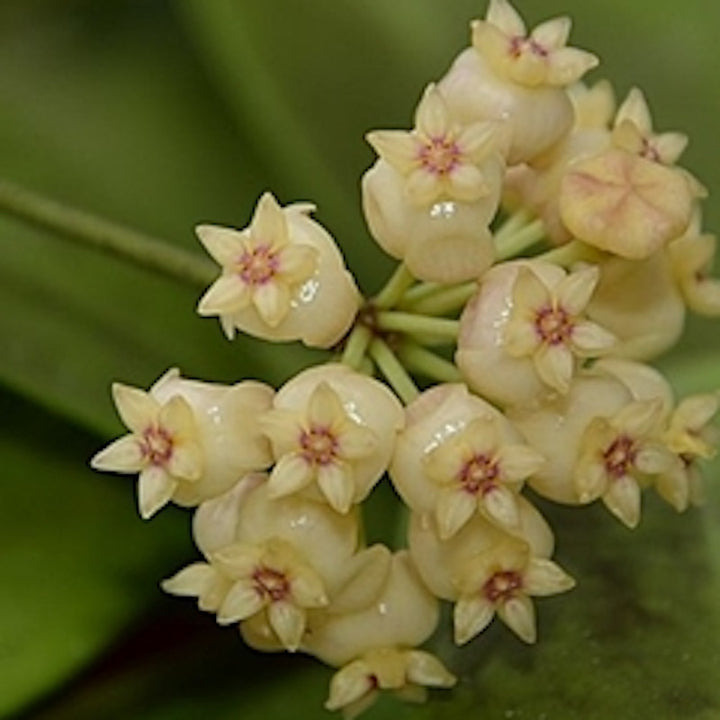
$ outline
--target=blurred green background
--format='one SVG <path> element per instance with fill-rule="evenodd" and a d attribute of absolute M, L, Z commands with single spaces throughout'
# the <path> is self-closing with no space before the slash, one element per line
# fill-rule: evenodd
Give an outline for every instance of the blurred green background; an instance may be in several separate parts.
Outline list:
<path fill-rule="evenodd" d="M 193 314 L 199 292 L 79 248 L 0 216 L 0 459 L 0 716 L 44 720 L 326 717 L 321 707 L 330 673 L 307 658 L 261 656 L 244 649 L 237 634 L 160 591 L 157 582 L 194 557 L 187 513 L 170 507 L 146 526 L 136 515 L 132 480 L 91 474 L 86 460 L 121 429 L 109 399 L 109 382 L 118 379 L 145 387 L 173 364 L 188 375 L 225 382 L 253 376 L 279 383 L 315 356 L 295 346 L 278 352 L 252 340 L 225 341 L 216 323 Z M 368 240 L 359 209 L 358 178 L 373 158 L 362 137 L 369 128 L 406 127 L 425 83 L 439 77 L 468 41 L 468 20 L 484 14 L 484 3 L 471 0 L 5 0 L 0 5 L 0 153 L 3 177 L 198 252 L 191 228 L 200 221 L 245 226 L 258 194 L 271 188 L 281 201 L 312 200 L 367 292 L 379 287 L 391 264 Z M 445 633 L 435 641 L 439 652 L 461 678 L 459 689 L 417 709 L 384 699 L 366 717 L 549 720 L 628 718 L 720 719 L 720 491 L 705 509 L 682 516 L 649 499 L 641 528 L 630 534 L 600 509 L 579 513 L 544 507 L 558 528 L 558 558 L 580 581 L 568 597 L 540 604 L 540 644 L 528 649 L 497 626 L 462 652 L 449 647 Z M 718 88 L 720 4 L 711 0 L 625 2 L 621 0 L 517 0 L 529 24 L 567 11 L 574 19 L 573 44 L 595 51 L 604 62 L 592 76 L 612 78 L 620 98 L 635 83 L 647 93 L 658 130 L 681 129 L 692 138 L 683 162 L 711 190 L 705 216 L 708 230 L 720 228 L 720 92 Z M 661 363 L 682 393 L 720 387 L 720 342 L 717 324 L 692 320 L 683 345 Z M 718 484 L 718 464 L 708 472 L 709 485 Z"/>

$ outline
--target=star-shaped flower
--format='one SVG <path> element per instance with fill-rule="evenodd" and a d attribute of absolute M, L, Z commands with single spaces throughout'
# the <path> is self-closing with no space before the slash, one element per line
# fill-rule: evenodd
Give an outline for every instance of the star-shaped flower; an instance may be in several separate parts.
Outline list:
<path fill-rule="evenodd" d="M 528 545 L 522 542 L 508 539 L 469 560 L 454 581 L 460 595 L 454 607 L 454 628 L 456 644 L 464 644 L 484 630 L 490 623 L 496 613 L 505 624 L 526 643 L 534 643 L 536 639 L 536 628 L 535 613 L 531 596 L 546 596 L 566 591 L 575 586 L 574 580 L 552 560 L 532 556 Z"/>
<path fill-rule="evenodd" d="M 501 435 L 496 421 L 487 416 L 471 421 L 465 429 L 453 435 L 425 456 L 423 464 L 428 475 L 440 488 L 435 512 L 440 538 L 445 539 L 451 537 L 479 510 L 498 525 L 514 529 L 519 525 L 519 514 L 517 497 L 523 480 L 545 464 L 545 457 L 525 444 L 507 442 Z"/>
<path fill-rule="evenodd" d="M 491 0 L 485 20 L 472 22 L 472 38 L 474 47 L 482 54 L 500 76 L 522 85 L 536 87 L 541 85 L 566 86 L 578 80 L 584 73 L 598 64 L 598 58 L 589 52 L 566 46 L 571 26 L 569 17 L 560 17 L 541 23 L 529 35 L 521 17 L 507 0 Z"/>
<path fill-rule="evenodd" d="M 597 357 L 610 351 L 615 343 L 615 337 L 601 326 L 586 319 L 583 313 L 599 280 L 599 272 L 596 266 L 587 267 L 562 276 L 554 286 L 549 286 L 526 265 L 519 269 L 512 293 L 513 309 L 504 333 L 504 344 L 506 352 L 513 357 L 531 356 L 538 374 L 543 382 L 563 394 L 567 392 L 576 366 L 576 357 Z"/>
<path fill-rule="evenodd" d="M 379 155 L 406 178 L 405 190 L 410 201 L 419 206 L 428 205 L 441 198 L 473 202 L 489 194 L 490 188 L 482 166 L 499 148 L 499 124 L 492 121 L 474 123 L 468 126 L 462 126 L 453 121 L 446 103 L 437 87 L 432 84 L 427 87 L 416 111 L 414 130 L 409 132 L 398 130 L 372 131 L 366 138 Z"/>
<path fill-rule="evenodd" d="M 356 486 L 353 467 L 355 462 L 372 455 L 378 445 L 378 438 L 371 429 L 351 418 L 338 395 L 327 382 L 320 382 L 312 393 L 304 413 L 278 408 L 270 411 L 261 418 L 262 427 L 270 439 L 277 462 L 269 478 L 269 490 L 275 498 L 295 493 L 315 482 L 329 504 L 338 512 L 346 513 L 356 498 Z"/>
<path fill-rule="evenodd" d="M 181 483 L 197 481 L 202 475 L 204 459 L 192 410 L 186 399 L 176 395 L 162 404 L 148 392 L 116 382 L 112 388 L 115 404 L 122 420 L 131 432 L 115 441 L 95 455 L 90 462 L 93 469 L 125 473 L 139 473 L 138 488 L 138 502 L 141 515 L 146 519 L 150 517 L 169 501 Z"/>
<path fill-rule="evenodd" d="M 588 426 L 583 435 L 579 457 L 575 467 L 574 480 L 581 502 L 589 502 L 600 497 L 607 508 L 630 529 L 636 527 L 640 519 L 641 484 L 646 478 L 659 475 L 671 469 L 675 459 L 661 439 L 662 403 L 659 399 L 630 402 L 611 418 L 596 418 Z"/>
<path fill-rule="evenodd" d="M 259 200 L 249 227 L 242 231 L 214 226 L 199 226 L 197 232 L 204 247 L 221 266 L 222 274 L 199 301 L 198 312 L 202 315 L 218 315 L 229 338 L 234 334 L 234 325 L 230 319 L 234 314 L 251 306 L 255 308 L 260 318 L 271 328 L 277 327 L 289 313 L 293 294 L 315 271 L 317 260 L 317 251 L 309 245 L 290 242 L 286 216 L 271 193 L 265 193 Z"/>

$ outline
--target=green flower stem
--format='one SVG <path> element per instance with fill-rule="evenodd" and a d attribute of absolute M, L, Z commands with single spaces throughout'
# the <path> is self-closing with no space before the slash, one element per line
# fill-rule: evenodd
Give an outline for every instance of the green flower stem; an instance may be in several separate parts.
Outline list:
<path fill-rule="evenodd" d="M 477 282 L 472 281 L 454 286 L 440 288 L 434 293 L 407 306 L 403 304 L 403 308 L 419 314 L 437 316 L 454 313 L 463 308 L 477 290 L 478 286 Z"/>
<path fill-rule="evenodd" d="M 376 364 L 378 368 L 404 404 L 410 404 L 419 394 L 419 390 L 404 367 L 390 348 L 381 338 L 375 338 L 369 345 L 369 354 Z"/>
<path fill-rule="evenodd" d="M 499 238 L 495 235 L 494 239 L 496 250 L 496 261 L 503 261 L 517 257 L 521 253 L 534 245 L 545 237 L 545 231 L 543 221 L 538 219 L 529 223 L 512 233 L 505 234 Z"/>
<path fill-rule="evenodd" d="M 553 263 L 567 268 L 580 261 L 596 262 L 603 257 L 603 253 L 595 248 L 579 240 L 573 240 L 568 243 L 559 246 L 537 256 L 538 259 Z"/>
<path fill-rule="evenodd" d="M 359 369 L 362 364 L 369 345 L 372 338 L 372 333 L 370 329 L 363 325 L 356 325 L 351 332 L 346 342 L 340 361 L 343 364 L 353 369 Z"/>
<path fill-rule="evenodd" d="M 132 230 L 25 189 L 11 182 L 0 179 L 0 210 L 22 221 L 39 228 L 50 231 L 58 236 L 84 246 L 91 247 L 139 266 L 193 286 L 205 287 L 213 281 L 219 272 L 216 266 L 203 256 L 180 249 L 164 241 Z"/>
<path fill-rule="evenodd" d="M 386 331 L 394 331 L 414 335 L 429 336 L 450 341 L 456 341 L 459 328 L 459 322 L 455 320 L 427 316 L 404 312 L 384 311 L 377 314 L 377 324 L 379 329 Z"/>
<path fill-rule="evenodd" d="M 502 242 L 506 236 L 512 235 L 518 230 L 529 222 L 531 217 L 530 213 L 526 209 L 521 208 L 506 218 L 493 234 L 496 240 Z"/>
<path fill-rule="evenodd" d="M 462 376 L 456 366 L 448 360 L 428 350 L 413 342 L 404 342 L 398 352 L 398 357 L 409 370 L 439 382 L 458 382 L 462 380 Z"/>
<path fill-rule="evenodd" d="M 407 290 L 397 305 L 404 309 L 411 306 L 415 303 L 426 298 L 447 287 L 447 286 L 439 283 L 431 282 L 421 282 Z"/>
<path fill-rule="evenodd" d="M 372 301 L 373 306 L 379 310 L 386 310 L 395 306 L 403 296 L 406 291 L 415 281 L 415 279 L 408 270 L 404 263 L 400 263 L 395 270 L 393 274 L 385 285 Z"/>

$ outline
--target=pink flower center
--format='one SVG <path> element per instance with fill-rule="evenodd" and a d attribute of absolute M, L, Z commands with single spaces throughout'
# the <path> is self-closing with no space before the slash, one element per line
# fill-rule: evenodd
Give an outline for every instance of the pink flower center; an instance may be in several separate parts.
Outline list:
<path fill-rule="evenodd" d="M 537 312 L 535 320 L 535 328 L 538 335 L 545 344 L 552 345 L 556 345 L 565 343 L 571 338 L 573 327 L 573 321 L 570 315 L 561 307 L 546 307 Z"/>
<path fill-rule="evenodd" d="M 242 280 L 249 285 L 261 285 L 271 280 L 277 272 L 279 267 L 279 260 L 278 253 L 272 250 L 268 245 L 262 244 L 250 250 L 245 249 L 237 262 L 237 271 Z"/>
<path fill-rule="evenodd" d="M 459 148 L 455 142 L 446 136 L 441 136 L 432 138 L 423 145 L 418 154 L 418 160 L 424 169 L 433 174 L 443 176 L 449 174 L 461 161 L 462 154 Z"/>
<path fill-rule="evenodd" d="M 255 570 L 252 576 L 255 590 L 262 598 L 270 600 L 272 602 L 280 601 L 286 598 L 290 591 L 290 585 L 284 573 L 265 566 L 261 566 Z"/>
<path fill-rule="evenodd" d="M 495 486 L 494 481 L 499 477 L 499 468 L 497 463 L 494 458 L 481 454 L 473 456 L 470 460 L 465 463 L 458 474 L 458 478 L 464 491 L 472 495 L 476 495 L 481 492 L 484 494 L 491 491 Z"/>
<path fill-rule="evenodd" d="M 649 138 L 642 138 L 642 148 L 639 154 L 644 158 L 654 162 L 661 163 L 662 161 L 660 154 L 655 146 Z"/>
<path fill-rule="evenodd" d="M 497 572 L 487 581 L 483 587 L 483 593 L 488 600 L 495 604 L 505 602 L 510 599 L 515 595 L 516 591 L 522 588 L 522 578 L 520 574 L 515 571 L 508 570 Z"/>
<path fill-rule="evenodd" d="M 549 54 L 546 48 L 531 37 L 515 36 L 510 40 L 509 49 L 509 53 L 515 60 L 528 51 L 532 54 L 545 59 Z"/>
<path fill-rule="evenodd" d="M 621 435 L 613 441 L 609 447 L 603 452 L 603 460 L 607 474 L 614 479 L 618 479 L 626 475 L 628 471 L 633 465 L 637 452 L 634 440 L 626 435 Z"/>
<path fill-rule="evenodd" d="M 316 426 L 312 426 L 311 428 L 302 432 L 300 439 L 300 445 L 302 449 L 302 456 L 309 463 L 315 465 L 327 465 L 334 461 L 338 447 L 338 441 L 334 434 L 326 427 Z"/>
<path fill-rule="evenodd" d="M 166 429 L 160 426 L 155 426 L 151 425 L 143 431 L 142 438 L 140 445 L 142 455 L 151 465 L 163 466 L 170 460 L 173 450 L 173 439 Z"/>

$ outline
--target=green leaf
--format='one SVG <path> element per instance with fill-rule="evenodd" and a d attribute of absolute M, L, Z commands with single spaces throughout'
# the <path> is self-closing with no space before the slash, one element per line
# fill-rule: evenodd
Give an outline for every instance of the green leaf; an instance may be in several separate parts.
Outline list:
<path fill-rule="evenodd" d="M 139 518 L 134 506 L 134 480 L 93 474 L 87 466 L 87 458 L 98 449 L 98 440 L 71 428 L 58 419 L 33 409 L 29 404 L 3 392 L 0 396 L 5 421 L 0 439 L 0 455 L 3 465 L 0 501 L 3 516 L 0 525 L 0 574 L 3 590 L 0 594 L 0 716 L 4 717 L 41 696 L 87 666 L 106 645 L 120 634 L 127 623 L 162 597 L 157 581 L 174 570 L 176 552 L 188 539 L 188 515 L 175 509 L 161 515 L 150 530 Z"/>

